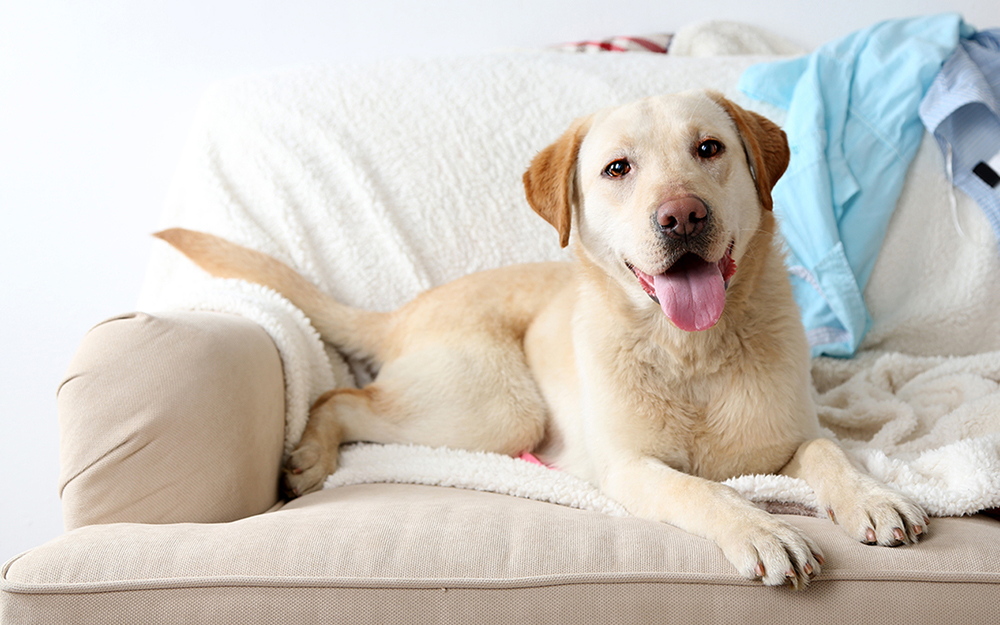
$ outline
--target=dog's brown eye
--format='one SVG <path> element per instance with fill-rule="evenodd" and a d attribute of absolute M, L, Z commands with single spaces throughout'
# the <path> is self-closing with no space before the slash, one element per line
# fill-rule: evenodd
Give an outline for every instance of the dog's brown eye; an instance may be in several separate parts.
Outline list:
<path fill-rule="evenodd" d="M 604 174 L 610 177 L 615 178 L 621 177 L 627 174 L 631 170 L 631 166 L 627 159 L 619 159 L 608 164 L 604 170 Z"/>
<path fill-rule="evenodd" d="M 713 158 L 723 151 L 723 146 L 719 141 L 712 139 L 708 139 L 699 144 L 697 148 L 697 153 L 700 158 L 706 159 Z"/>

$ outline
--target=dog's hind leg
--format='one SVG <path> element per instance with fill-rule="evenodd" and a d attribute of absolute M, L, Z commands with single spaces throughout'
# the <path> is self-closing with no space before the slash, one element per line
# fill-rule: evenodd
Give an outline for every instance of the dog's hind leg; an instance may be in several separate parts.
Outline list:
<path fill-rule="evenodd" d="M 290 499 L 322 488 L 323 482 L 336 468 L 338 449 L 343 437 L 343 429 L 338 419 L 336 405 L 351 403 L 363 404 L 365 400 L 357 389 L 338 389 L 324 394 L 312 406 L 306 427 L 298 444 L 285 462 L 282 486 L 283 493 Z"/>
<path fill-rule="evenodd" d="M 285 463 L 284 492 L 292 498 L 319 489 L 326 477 L 336 469 L 338 447 L 341 443 L 362 442 L 415 444 L 514 455 L 531 449 L 544 437 L 546 408 L 520 351 L 500 343 L 485 345 L 480 341 L 475 349 L 432 347 L 391 362 L 382 368 L 376 381 L 363 389 L 338 389 L 324 394 L 314 405 L 301 441 Z"/>
<path fill-rule="evenodd" d="M 378 401 L 384 395 L 376 383 L 362 389 L 345 388 L 330 391 L 322 395 L 311 408 L 307 424 L 299 443 L 287 459 L 284 467 L 283 490 L 290 499 L 322 488 L 323 482 L 337 467 L 338 449 L 341 443 L 365 440 L 383 442 L 401 442 L 385 418 L 384 401 Z"/>
<path fill-rule="evenodd" d="M 293 498 L 322 488 L 323 482 L 337 467 L 338 449 L 341 443 L 363 441 L 385 443 L 409 442 L 406 436 L 406 430 L 398 411 L 393 409 L 394 402 L 380 384 L 374 383 L 362 389 L 347 388 L 332 390 L 322 395 L 311 408 L 307 424 L 299 443 L 285 462 L 283 489 L 288 497 Z"/>

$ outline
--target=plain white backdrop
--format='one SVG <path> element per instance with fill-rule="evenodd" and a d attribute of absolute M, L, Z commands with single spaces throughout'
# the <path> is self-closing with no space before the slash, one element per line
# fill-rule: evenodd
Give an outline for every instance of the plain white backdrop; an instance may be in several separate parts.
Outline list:
<path fill-rule="evenodd" d="M 735 20 L 763 27 L 809 48 L 887 18 L 958 10 L 976 28 L 1000 27 L 1000 14 L 984 0 L 844 0 L 837 2 L 715 0 L 697 3 L 668 0 L 619 3 L 602 0 L 400 0 L 263 2 L 256 0 L 90 0 L 86 2 L 44 0 L 0 1 L 0 257 L 0 562 L 60 535 L 62 526 L 57 488 L 58 448 L 55 390 L 86 329 L 107 317 L 134 309 L 162 202 L 201 94 L 214 81 L 237 75 L 313 63 L 361 62 L 383 58 L 461 55 L 514 47 L 534 47 L 592 38 L 674 31 L 690 23 L 714 19 Z"/>

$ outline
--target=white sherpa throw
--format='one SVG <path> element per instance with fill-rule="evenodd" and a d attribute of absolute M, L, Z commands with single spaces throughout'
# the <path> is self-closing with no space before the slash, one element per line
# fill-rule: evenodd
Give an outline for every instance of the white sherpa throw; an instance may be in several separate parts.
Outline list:
<path fill-rule="evenodd" d="M 628 516 L 621 505 L 605 496 L 591 485 L 569 474 L 499 454 L 410 445 L 353 444 L 342 447 L 339 469 L 326 480 L 325 488 L 367 483 L 407 483 L 451 487 L 492 492 L 549 502 L 576 508 L 599 511 L 616 516 Z"/>
<path fill-rule="evenodd" d="M 352 444 L 342 447 L 339 468 L 325 482 L 326 488 L 369 483 L 406 483 L 460 488 L 492 492 L 542 501 L 619 516 L 629 515 L 621 505 L 606 496 L 595 486 L 568 473 L 498 454 L 409 445 Z M 803 481 L 775 475 L 755 475 L 731 479 L 726 482 L 750 500 L 775 511 L 816 514 L 817 506 L 814 494 Z"/>
<path fill-rule="evenodd" d="M 734 90 L 741 71 L 762 57 L 681 58 L 669 55 L 573 55 L 540 51 L 503 53 L 478 57 L 315 68 L 243 79 L 217 86 L 206 96 L 179 167 L 161 224 L 209 231 L 277 257 L 344 303 L 380 310 L 393 309 L 424 290 L 470 272 L 513 263 L 566 258 L 553 229 L 531 212 L 519 181 L 533 154 L 558 137 L 575 117 L 644 96 L 699 87 L 714 88 L 781 123 L 781 112 L 750 102 Z M 885 355 L 846 361 L 817 361 L 814 368 L 823 423 L 871 472 L 910 494 L 934 514 L 962 514 L 999 505 L 997 479 L 1000 402 L 996 361 L 1000 350 L 1000 286 L 996 245 L 982 219 L 960 196 L 953 210 L 937 149 L 917 159 L 866 295 L 876 321 L 866 346 Z M 287 394 L 286 450 L 295 445 L 306 423 L 308 405 L 329 388 L 355 384 L 343 360 L 320 340 L 301 312 L 275 293 L 237 281 L 211 279 L 164 244 L 157 242 L 139 306 L 146 310 L 191 308 L 232 312 L 259 323 L 275 341 L 283 361 Z M 348 448 L 329 485 L 365 482 L 412 482 L 484 489 L 612 513 L 622 511 L 590 485 L 568 475 L 501 456 L 425 448 L 363 445 Z M 816 505 L 805 484 L 779 476 L 745 476 L 729 483 L 755 501 Z M 943 353 L 968 355 L 958 359 L 932 358 Z"/>
<path fill-rule="evenodd" d="M 831 388 L 820 396 L 820 419 L 872 475 L 908 494 L 923 505 L 930 514 L 940 516 L 969 514 L 985 508 L 1000 507 L 1000 351 L 965 357 L 916 357 L 895 353 L 866 355 L 867 364 L 846 381 Z"/>

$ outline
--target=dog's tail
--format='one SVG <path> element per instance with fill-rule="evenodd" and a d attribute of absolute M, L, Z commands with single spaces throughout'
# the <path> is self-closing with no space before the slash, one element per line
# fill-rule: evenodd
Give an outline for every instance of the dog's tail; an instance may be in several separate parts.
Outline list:
<path fill-rule="evenodd" d="M 377 360 L 390 324 L 390 314 L 358 309 L 342 304 L 323 292 L 287 265 L 265 254 L 244 247 L 210 234 L 179 228 L 173 228 L 154 233 L 154 236 L 167 242 L 213 276 L 224 278 L 238 278 L 273 289 L 290 301 L 306 315 L 323 338 L 346 354 L 368 360 Z"/>

